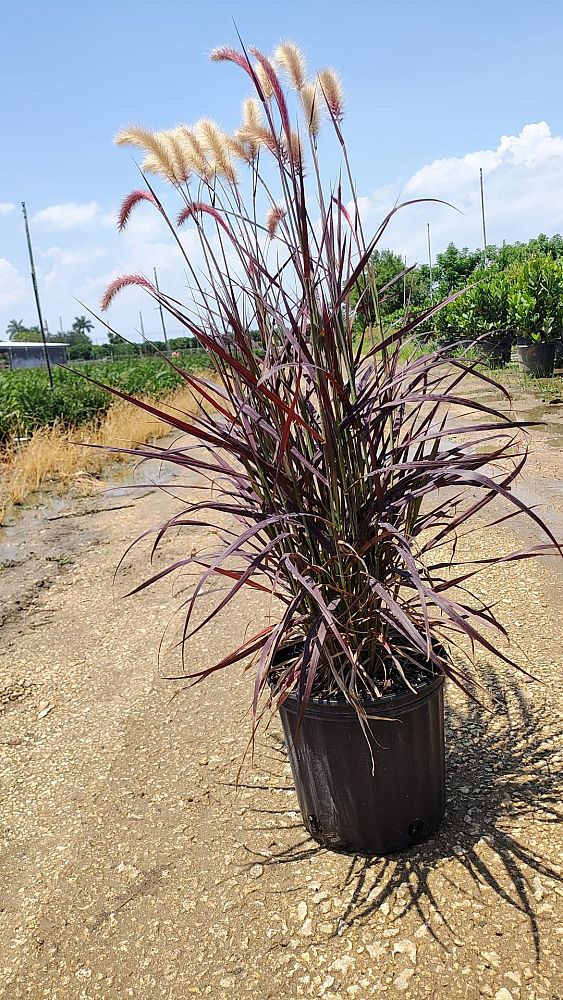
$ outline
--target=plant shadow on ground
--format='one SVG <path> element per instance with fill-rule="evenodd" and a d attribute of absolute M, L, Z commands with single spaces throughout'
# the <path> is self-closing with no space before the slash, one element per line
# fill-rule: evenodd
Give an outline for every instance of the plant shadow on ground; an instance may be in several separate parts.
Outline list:
<path fill-rule="evenodd" d="M 541 945 L 532 879 L 541 876 L 561 882 L 561 873 L 550 861 L 527 846 L 520 830 L 511 833 L 505 828 L 511 819 L 514 827 L 529 823 L 545 831 L 545 824 L 558 824 L 563 817 L 560 769 L 556 764 L 559 729 L 556 711 L 547 709 L 540 688 L 533 686 L 535 698 L 529 696 L 525 683 L 487 668 L 486 685 L 500 703 L 492 713 L 462 697 L 457 691 L 450 692 L 446 714 L 447 809 L 443 823 L 436 835 L 406 851 L 379 857 L 351 855 L 342 890 L 353 889 L 340 919 L 338 934 L 353 924 L 367 920 L 387 901 L 392 902 L 400 889 L 401 912 L 393 911 L 398 920 L 413 908 L 435 939 L 442 943 L 439 932 L 427 923 L 432 910 L 447 934 L 454 934 L 431 882 L 437 865 L 448 858 L 455 866 L 446 873 L 441 866 L 440 875 L 455 896 L 467 891 L 456 884 L 455 871 L 465 869 L 476 889 L 486 885 L 508 906 L 516 909 L 527 918 L 537 963 L 540 959 Z M 328 852 L 307 835 L 262 861 L 265 865 L 297 864 Z M 271 732 L 268 745 L 280 762 L 286 761 L 282 738 Z M 280 771 L 272 768 L 272 791 L 288 792 L 289 785 L 281 783 Z M 286 809 L 251 808 L 250 813 L 284 813 Z M 304 831 L 299 821 L 292 829 Z"/>

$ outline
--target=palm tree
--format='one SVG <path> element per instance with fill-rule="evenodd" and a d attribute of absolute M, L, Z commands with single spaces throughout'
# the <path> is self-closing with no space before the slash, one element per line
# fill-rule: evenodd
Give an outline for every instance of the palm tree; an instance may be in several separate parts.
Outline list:
<path fill-rule="evenodd" d="M 20 334 L 26 330 L 23 319 L 19 320 L 13 319 L 8 322 L 6 331 L 8 338 L 11 340 L 17 339 L 17 335 Z"/>
<path fill-rule="evenodd" d="M 90 319 L 89 319 L 83 315 L 82 316 L 76 317 L 72 325 L 72 329 L 76 334 L 81 335 L 80 340 L 84 337 L 88 337 L 88 334 L 94 329 L 94 325 Z"/>

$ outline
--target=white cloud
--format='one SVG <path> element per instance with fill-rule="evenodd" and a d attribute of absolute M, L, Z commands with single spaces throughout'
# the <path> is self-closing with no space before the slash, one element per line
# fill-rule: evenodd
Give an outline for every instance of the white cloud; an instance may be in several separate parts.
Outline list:
<path fill-rule="evenodd" d="M 361 212 L 368 231 L 375 228 L 397 199 L 438 198 L 448 202 L 460 211 L 429 204 L 403 208 L 391 222 L 381 244 L 407 255 L 408 261 L 427 260 L 426 221 L 430 222 L 433 253 L 440 252 L 451 240 L 459 246 L 475 248 L 482 244 L 482 229 L 479 178 L 479 168 L 483 169 L 488 243 L 525 241 L 541 232 L 552 233 L 563 230 L 563 137 L 553 135 L 546 121 L 525 125 L 519 135 L 501 136 L 496 149 L 467 152 L 464 156 L 440 159 L 423 166 L 401 186 L 380 188 L 361 201 Z"/>
<path fill-rule="evenodd" d="M 6 258 L 0 258 L 0 309 L 8 309 L 24 300 L 25 288 L 25 283 L 24 279 L 16 268 Z M 0 332 L 0 340 L 2 335 Z"/>
<path fill-rule="evenodd" d="M 100 247 L 64 249 L 58 246 L 52 246 L 44 252 L 43 256 L 50 258 L 54 261 L 54 267 L 63 268 L 72 267 L 78 265 L 86 264 L 105 256 L 107 251 Z"/>
<path fill-rule="evenodd" d="M 68 202 L 53 205 L 39 211 L 33 217 L 34 222 L 49 228 L 59 230 L 67 230 L 87 225 L 97 219 L 101 214 L 100 207 L 96 201 L 85 203 Z"/>
<path fill-rule="evenodd" d="M 4 202 L 0 202 L 0 215 L 8 214 L 15 209 L 15 205 L 12 203 Z"/>
<path fill-rule="evenodd" d="M 479 182 L 479 167 L 484 171 L 488 241 L 494 243 L 524 241 L 540 232 L 563 232 L 563 137 L 554 135 L 546 122 L 525 125 L 517 135 L 502 135 L 492 149 L 470 150 L 461 156 L 439 159 L 422 166 L 409 178 L 387 183 L 359 201 L 367 235 L 375 231 L 396 200 L 427 197 L 441 198 L 459 207 L 461 213 L 442 206 L 427 204 L 404 208 L 394 217 L 380 244 L 407 255 L 408 262 L 427 261 L 426 224 L 430 221 L 433 253 L 442 251 L 451 240 L 459 246 L 479 247 L 482 239 Z M 139 206 L 122 236 L 114 229 L 115 215 L 106 204 L 70 202 L 50 206 L 35 215 L 34 242 L 43 310 L 52 328 L 57 327 L 59 315 L 68 327 L 74 315 L 89 306 L 96 312 L 105 287 L 116 274 L 140 272 L 151 278 L 156 265 L 162 291 L 182 301 L 190 301 L 190 272 L 159 213 L 150 206 Z M 0 259 L 0 332 L 16 311 L 28 323 L 35 322 L 32 286 L 28 280 L 25 248 L 21 252 L 21 275 L 9 261 Z M 138 310 L 142 309 L 146 336 L 160 337 L 160 318 L 154 303 L 138 290 L 129 289 L 116 299 L 107 317 L 110 324 L 129 338 L 139 324 Z M 188 227 L 179 236 L 189 259 L 196 269 L 206 268 L 194 227 Z M 240 265 L 234 256 L 227 262 L 234 275 L 238 274 Z M 181 332 L 173 319 L 167 320 L 169 335 Z M 103 337 L 102 327 L 96 322 L 96 340 Z M 176 207 L 172 202 L 170 209 L 172 218 Z"/>

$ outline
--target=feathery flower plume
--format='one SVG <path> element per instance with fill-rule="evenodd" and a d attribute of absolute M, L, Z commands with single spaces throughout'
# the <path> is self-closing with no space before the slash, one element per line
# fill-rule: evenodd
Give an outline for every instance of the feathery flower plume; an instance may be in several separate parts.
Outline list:
<path fill-rule="evenodd" d="M 243 54 L 234 48 L 229 46 L 220 46 L 213 49 L 210 55 L 211 61 L 218 62 L 232 62 L 236 64 L 246 71 L 252 77 L 252 69 L 249 62 Z"/>
<path fill-rule="evenodd" d="M 114 140 L 115 144 L 122 145 L 134 145 L 148 151 L 152 148 L 154 133 L 149 129 L 143 126 L 131 125 L 124 128 L 115 136 Z"/>
<path fill-rule="evenodd" d="M 195 126 L 196 134 L 205 150 L 209 151 L 214 158 L 215 172 L 223 175 L 232 183 L 236 183 L 236 174 L 231 159 L 228 135 L 211 119 L 201 119 Z"/>
<path fill-rule="evenodd" d="M 141 190 L 135 190 L 128 195 L 123 201 L 119 212 L 117 225 L 119 232 L 123 231 L 127 224 L 133 208 L 141 201 L 147 201 L 158 207 L 157 199 L 149 191 Z"/>
<path fill-rule="evenodd" d="M 237 158 L 247 163 L 251 163 L 255 158 L 258 151 L 258 144 L 241 135 L 237 132 L 234 136 L 228 136 L 228 143 L 231 154 Z"/>
<path fill-rule="evenodd" d="M 323 95 L 329 110 L 337 121 L 341 120 L 343 116 L 344 106 L 344 93 L 342 84 L 340 79 L 336 72 L 332 69 L 326 68 L 319 73 L 317 78 Z"/>
<path fill-rule="evenodd" d="M 288 110 L 285 95 L 278 76 L 270 60 L 259 50 L 252 46 L 250 50 L 257 60 L 269 82 L 278 108 L 284 131 L 286 136 L 290 135 L 291 128 Z"/>
<path fill-rule="evenodd" d="M 278 226 L 287 213 L 284 207 L 275 205 L 270 209 L 267 215 L 266 224 L 270 238 L 274 239 Z"/>
<path fill-rule="evenodd" d="M 303 54 L 297 45 L 292 42 L 286 42 L 278 46 L 274 54 L 274 58 L 277 65 L 284 69 L 288 75 L 293 85 L 297 90 L 301 90 L 305 83 L 306 73 L 306 66 Z"/>
<path fill-rule="evenodd" d="M 277 155 L 277 147 L 275 137 L 268 127 L 263 125 L 252 127 L 242 127 L 235 132 L 235 139 L 248 144 L 252 151 L 253 159 L 256 155 L 261 144 L 264 145 L 275 155 Z"/>
<path fill-rule="evenodd" d="M 154 168 L 152 172 L 162 173 L 171 183 L 176 184 L 181 179 L 178 175 L 177 166 L 169 144 L 162 133 L 156 133 L 142 126 L 128 126 L 118 133 L 115 139 L 116 144 L 125 145 L 135 145 L 142 149 L 149 155 L 151 164 Z"/>
<path fill-rule="evenodd" d="M 101 301 L 101 307 L 102 311 L 106 311 L 114 298 L 123 288 L 130 286 L 136 286 L 143 287 L 152 292 L 156 292 L 154 286 L 144 276 L 133 274 L 121 276 L 115 279 L 108 287 Z"/>
<path fill-rule="evenodd" d="M 263 94 L 266 99 L 268 99 L 272 97 L 274 91 L 270 80 L 262 65 L 258 62 L 253 66 L 254 73 L 258 80 Z"/>
<path fill-rule="evenodd" d="M 316 82 L 314 83 L 306 83 L 301 89 L 300 94 L 304 113 L 305 123 L 310 134 L 316 137 L 320 131 L 321 123 L 321 101 L 322 97 L 320 88 Z"/>
<path fill-rule="evenodd" d="M 191 172 L 191 167 L 183 145 L 176 129 L 172 129 L 159 133 L 163 142 L 168 143 L 169 152 L 171 157 L 174 162 L 177 181 L 184 182 L 188 180 Z"/>
<path fill-rule="evenodd" d="M 206 180 L 210 179 L 213 174 L 213 169 L 206 155 L 205 149 L 193 130 L 184 125 L 178 125 L 175 131 L 178 135 L 178 139 L 183 145 L 187 162 L 192 170 Z"/>
<path fill-rule="evenodd" d="M 241 142 L 249 148 L 253 158 L 257 155 L 260 145 L 264 141 L 263 136 L 265 129 L 262 117 L 260 104 L 256 98 L 250 97 L 244 100 L 242 106 L 242 122 L 241 126 L 235 133 L 235 141 Z"/>
<path fill-rule="evenodd" d="M 242 127 L 246 129 L 259 128 L 263 125 L 263 121 L 260 104 L 257 99 L 253 97 L 249 97 L 243 101 L 242 108 L 243 123 Z"/>
<path fill-rule="evenodd" d="M 203 202 L 194 202 L 182 210 L 177 218 L 177 226 L 180 227 L 189 219 L 199 214 L 206 214 L 212 216 L 218 225 L 220 225 L 234 243 L 234 236 L 230 228 L 223 218 L 219 211 L 211 205 Z"/>
<path fill-rule="evenodd" d="M 303 169 L 304 164 L 301 140 L 299 134 L 295 131 L 291 129 L 290 136 L 290 140 L 288 144 L 288 149 L 291 160 L 296 171 L 301 172 Z"/>
<path fill-rule="evenodd" d="M 149 155 L 142 161 L 141 165 L 141 169 L 143 173 L 149 173 L 157 175 L 162 173 L 162 166 L 160 160 L 157 160 L 153 155 Z"/>

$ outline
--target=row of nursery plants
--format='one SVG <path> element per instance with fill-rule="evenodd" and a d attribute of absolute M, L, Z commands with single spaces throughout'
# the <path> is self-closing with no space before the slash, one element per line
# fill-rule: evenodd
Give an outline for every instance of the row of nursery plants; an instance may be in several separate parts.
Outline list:
<path fill-rule="evenodd" d="M 329 68 L 309 76 L 301 51 L 287 42 L 269 56 L 257 49 L 222 47 L 211 54 L 226 74 L 225 95 L 234 92 L 229 73 L 237 72 L 253 95 L 244 99 L 241 124 L 233 135 L 208 118 L 156 132 L 142 126 L 125 127 L 116 141 L 142 150 L 145 185 L 125 198 L 118 222 L 122 229 L 139 203 L 151 206 L 166 235 L 176 244 L 190 287 L 182 303 L 138 273 L 115 279 L 103 297 L 103 310 L 129 285 L 142 289 L 208 350 L 216 380 L 184 372 L 183 378 L 202 404 L 198 413 L 162 413 L 169 426 L 192 435 L 193 445 L 176 442 L 159 457 L 187 475 L 201 474 L 202 489 L 195 498 L 179 498 L 177 511 L 155 527 L 152 554 L 170 534 L 185 541 L 185 554 L 154 571 L 132 593 L 182 572 L 180 649 L 188 653 L 178 674 L 196 684 L 212 675 L 227 688 L 235 665 L 254 657 L 255 683 L 249 694 L 255 725 L 268 709 L 279 710 L 304 823 L 312 837 L 328 848 L 379 854 L 408 847 L 437 830 L 445 810 L 443 679 L 477 696 L 480 690 L 473 656 L 500 657 L 507 669 L 523 669 L 504 644 L 506 632 L 495 607 L 486 606 L 472 581 L 489 568 L 544 553 L 557 545 L 552 533 L 511 487 L 526 462 L 525 426 L 508 407 L 495 407 L 464 386 L 470 377 L 504 390 L 470 360 L 454 358 L 444 366 L 444 351 L 404 351 L 417 326 L 434 318 L 444 303 L 434 305 L 394 330 L 385 327 L 375 275 L 359 283 L 398 205 L 372 234 L 364 231 L 343 129 L 344 97 L 340 78 Z M 457 546 L 460 538 L 523 513 L 535 521 L 547 540 L 498 555 L 492 547 L 481 559 Z M 218 661 L 207 659 L 206 627 L 229 642 L 233 620 L 221 628 L 218 618 L 247 587 L 265 602 L 256 622 L 236 649 L 227 645 Z M 321 155 L 332 139 L 341 167 L 330 180 Z M 193 529 L 214 527 L 208 549 L 197 552 L 193 545 Z M 197 265 L 178 233 L 190 226 L 189 248 L 198 244 Z M 358 339 L 355 322 L 360 306 L 370 321 Z M 169 214 L 170 188 L 177 201 L 177 217 Z M 154 457 L 155 449 L 138 448 L 139 457 Z"/>
<path fill-rule="evenodd" d="M 553 371 L 556 346 L 563 336 L 563 261 L 544 255 L 538 255 L 499 272 L 475 272 L 470 288 L 444 307 L 436 316 L 435 327 L 445 344 L 476 342 L 478 349 L 494 363 L 501 364 L 510 360 L 512 343 L 517 345 L 521 363 L 531 374 L 548 375 Z"/>
<path fill-rule="evenodd" d="M 77 366 L 75 370 L 57 367 L 53 369 L 54 386 L 51 390 L 46 369 L 32 369 L 0 372 L 0 444 L 15 436 L 25 437 L 39 428 L 56 425 L 67 427 L 77 426 L 97 420 L 107 413 L 115 398 L 103 385 L 129 395 L 138 395 L 162 398 L 182 385 L 182 378 L 178 371 L 162 359 L 148 359 L 143 361 L 123 361 Z M 209 360 L 205 351 L 192 351 L 177 359 L 178 366 L 193 371 L 206 371 L 209 367 Z"/>

